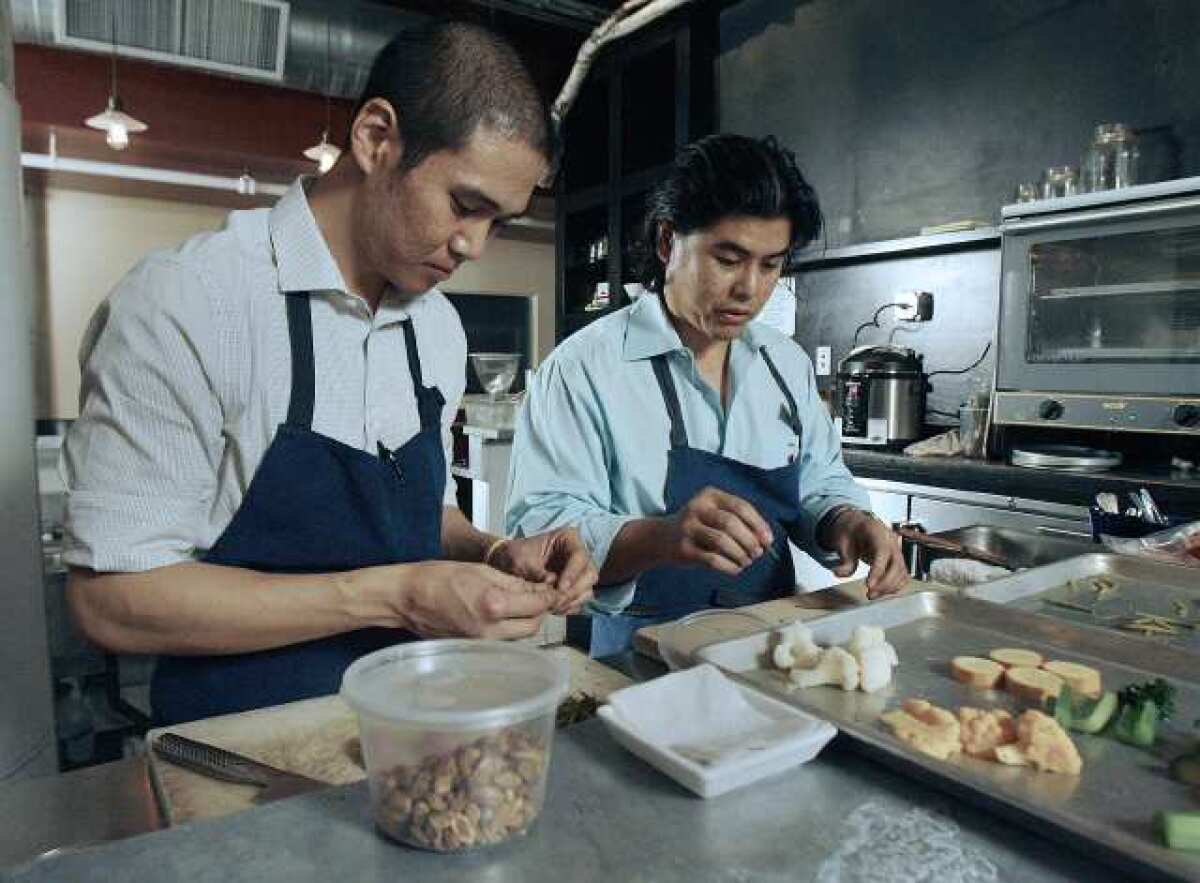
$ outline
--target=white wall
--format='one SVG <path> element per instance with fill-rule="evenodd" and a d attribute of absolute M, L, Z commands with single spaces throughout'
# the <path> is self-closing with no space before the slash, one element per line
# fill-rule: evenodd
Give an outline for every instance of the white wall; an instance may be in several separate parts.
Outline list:
<path fill-rule="evenodd" d="M 442 287 L 448 292 L 516 294 L 535 295 L 537 319 L 533 349 L 536 366 L 555 346 L 555 268 L 553 243 L 528 242 L 509 239 L 497 239 L 489 243 L 480 261 L 463 265 Z"/>
<path fill-rule="evenodd" d="M 36 373 L 36 414 L 43 418 L 74 418 L 78 413 L 79 369 L 77 347 L 93 311 L 119 279 L 148 251 L 175 245 L 197 232 L 221 227 L 229 209 L 170 200 L 100 194 L 51 185 L 26 188 L 26 216 L 32 235 L 39 328 Z M 490 244 L 481 261 L 463 266 L 445 286 L 446 291 L 537 295 L 538 318 L 534 348 L 538 361 L 554 346 L 554 245 L 497 238 Z"/>

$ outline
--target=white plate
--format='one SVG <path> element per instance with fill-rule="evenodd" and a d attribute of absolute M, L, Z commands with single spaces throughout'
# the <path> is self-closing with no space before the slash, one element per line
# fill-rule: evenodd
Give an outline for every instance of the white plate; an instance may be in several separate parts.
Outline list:
<path fill-rule="evenodd" d="M 806 724 L 795 736 L 758 751 L 750 752 L 714 765 L 702 765 L 669 748 L 645 740 L 607 704 L 599 708 L 598 715 L 614 739 L 629 751 L 700 797 L 710 798 L 811 761 L 838 732 L 832 724 L 769 697 L 749 687 L 738 684 L 743 696 L 757 711 L 776 720 L 796 719 Z"/>

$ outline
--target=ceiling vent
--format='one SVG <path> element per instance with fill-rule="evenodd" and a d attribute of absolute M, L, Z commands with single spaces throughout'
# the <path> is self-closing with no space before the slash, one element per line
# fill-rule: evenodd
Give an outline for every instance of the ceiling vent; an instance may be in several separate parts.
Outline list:
<path fill-rule="evenodd" d="M 121 55 L 231 74 L 277 80 L 283 78 L 290 3 L 281 0 L 55 0 L 55 42 L 60 45 L 107 53 L 112 50 L 114 13 L 118 51 Z"/>

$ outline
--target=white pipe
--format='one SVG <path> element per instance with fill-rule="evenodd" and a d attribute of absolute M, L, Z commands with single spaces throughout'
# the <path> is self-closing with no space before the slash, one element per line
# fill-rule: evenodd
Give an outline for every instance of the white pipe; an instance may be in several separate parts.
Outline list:
<path fill-rule="evenodd" d="M 24 152 L 21 156 L 21 166 L 28 169 L 36 169 L 191 187 L 239 192 L 239 178 L 200 174 L 169 169 L 78 159 Z M 280 196 L 286 192 L 288 185 L 260 182 L 256 183 L 258 193 Z"/>

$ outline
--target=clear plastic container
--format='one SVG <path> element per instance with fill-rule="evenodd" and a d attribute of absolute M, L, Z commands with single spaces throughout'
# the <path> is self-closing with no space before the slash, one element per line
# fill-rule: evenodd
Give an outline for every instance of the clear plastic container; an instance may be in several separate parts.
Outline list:
<path fill-rule="evenodd" d="M 1117 123 L 1098 125 L 1095 130 L 1093 142 L 1086 151 L 1083 162 L 1083 188 L 1085 192 L 1094 192 L 1131 186 L 1138 183 L 1138 166 L 1140 154 L 1136 135 L 1130 127 Z"/>
<path fill-rule="evenodd" d="M 525 834 L 539 815 L 543 802 L 556 710 L 569 688 L 567 668 L 551 655 L 525 645 L 473 640 L 436 640 L 397 645 L 367 655 L 350 666 L 343 677 L 341 695 L 357 714 L 374 818 L 383 833 L 406 844 L 437 851 L 460 851 L 501 842 Z"/>
<path fill-rule="evenodd" d="M 521 361 L 521 353 L 475 352 L 468 355 L 481 385 L 489 395 L 498 396 L 508 392 L 518 372 Z"/>
<path fill-rule="evenodd" d="M 508 430 L 514 429 L 523 399 L 522 393 L 495 396 L 471 394 L 463 395 L 463 405 L 465 412 L 466 425 L 488 428 Z"/>

